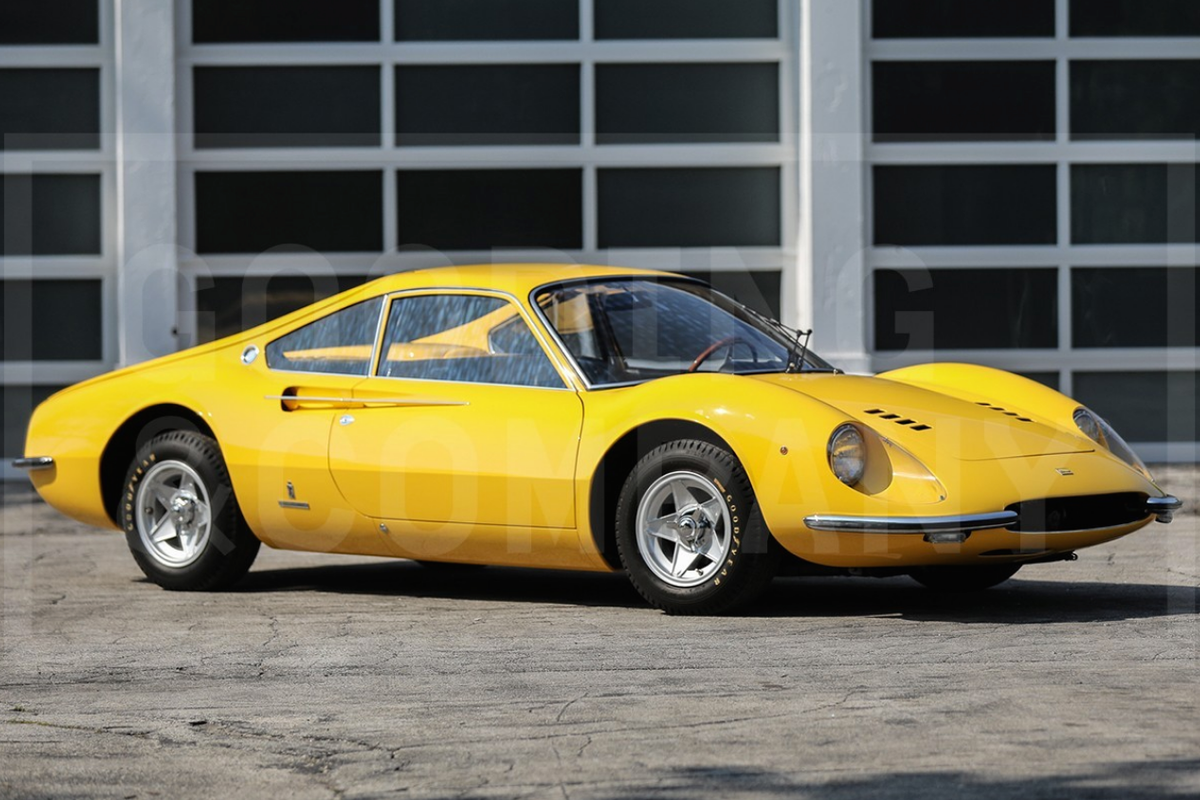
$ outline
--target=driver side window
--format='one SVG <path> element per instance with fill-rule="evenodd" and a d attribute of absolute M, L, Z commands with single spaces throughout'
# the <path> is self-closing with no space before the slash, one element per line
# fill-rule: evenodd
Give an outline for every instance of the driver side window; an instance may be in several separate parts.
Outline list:
<path fill-rule="evenodd" d="M 391 301 L 378 376 L 385 377 L 552 388 L 564 388 L 563 382 L 515 306 L 502 298 L 480 295 L 443 294 L 399 297 Z"/>

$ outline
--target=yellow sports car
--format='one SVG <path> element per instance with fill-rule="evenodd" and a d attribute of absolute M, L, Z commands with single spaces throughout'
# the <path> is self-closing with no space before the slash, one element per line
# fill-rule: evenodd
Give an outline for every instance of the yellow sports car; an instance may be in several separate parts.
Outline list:
<path fill-rule="evenodd" d="M 42 402 L 31 419 L 24 458 L 18 459 L 47 503 L 79 521 L 124 531 L 134 559 L 149 578 L 168 589 L 224 589 L 245 574 L 262 542 L 277 548 L 401 557 L 425 562 L 625 571 L 648 603 L 673 613 L 717 613 L 752 601 L 783 566 L 820 573 L 905 574 L 934 589 L 968 590 L 997 585 L 1028 563 L 1071 559 L 1075 550 L 1131 533 L 1155 519 L 1165 523 L 1181 503 L 1160 490 L 1140 460 L 1104 420 L 1061 393 L 1013 374 L 967 364 L 930 364 L 869 377 L 845 375 L 808 350 L 806 335 L 755 313 L 696 280 L 659 272 L 605 267 L 506 265 L 424 270 L 385 277 L 232 337 L 82 382 Z"/>

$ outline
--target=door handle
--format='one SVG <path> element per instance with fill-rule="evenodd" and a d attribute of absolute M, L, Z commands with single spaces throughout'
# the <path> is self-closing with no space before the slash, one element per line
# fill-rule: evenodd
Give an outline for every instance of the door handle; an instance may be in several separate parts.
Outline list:
<path fill-rule="evenodd" d="M 291 386 L 280 395 L 267 395 L 263 399 L 280 401 L 282 411 L 293 411 L 307 409 L 360 409 L 374 407 L 418 407 L 441 406 L 467 406 L 468 402 L 441 398 L 416 396 L 383 398 L 367 397 L 348 397 L 336 392 L 324 395 L 315 395 L 303 394 L 303 389 Z"/>
<path fill-rule="evenodd" d="M 354 402 L 348 396 L 353 393 L 348 389 L 344 392 L 337 389 L 324 388 L 288 387 L 279 395 L 266 395 L 263 399 L 279 401 L 282 411 L 295 411 L 305 409 L 327 410 L 337 408 L 362 407 L 350 405 Z"/>

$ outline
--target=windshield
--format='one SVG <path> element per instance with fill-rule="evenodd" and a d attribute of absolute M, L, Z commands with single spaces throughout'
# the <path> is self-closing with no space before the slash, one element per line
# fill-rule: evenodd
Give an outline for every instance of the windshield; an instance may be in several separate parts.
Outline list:
<path fill-rule="evenodd" d="M 702 283 L 683 280 L 657 280 L 624 278 L 560 284 L 538 292 L 535 303 L 592 386 L 632 383 L 689 372 L 721 372 L 738 374 L 787 371 L 790 361 L 798 359 L 804 346 L 794 338 L 795 332 L 761 316 Z M 804 370 L 833 370 L 829 365 L 810 352 L 805 355 Z"/>

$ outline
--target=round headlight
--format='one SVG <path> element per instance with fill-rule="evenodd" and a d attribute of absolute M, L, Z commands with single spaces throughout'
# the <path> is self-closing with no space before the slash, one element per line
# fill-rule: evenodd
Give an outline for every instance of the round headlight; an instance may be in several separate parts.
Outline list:
<path fill-rule="evenodd" d="M 828 456 L 831 469 L 837 478 L 846 485 L 853 486 L 861 480 L 865 470 L 866 448 L 862 435 L 856 427 L 850 424 L 844 424 L 837 428 L 831 436 L 828 445 Z"/>
<path fill-rule="evenodd" d="M 1099 418 L 1092 412 L 1085 408 L 1081 407 L 1076 409 L 1073 415 L 1074 422 L 1081 431 L 1089 438 L 1107 448 L 1107 444 L 1104 440 Z"/>
<path fill-rule="evenodd" d="M 1150 475 L 1144 463 L 1109 423 L 1098 415 L 1086 408 L 1080 407 L 1074 412 L 1073 417 L 1076 424 L 1085 435 L 1137 470 L 1149 479 Z"/>

